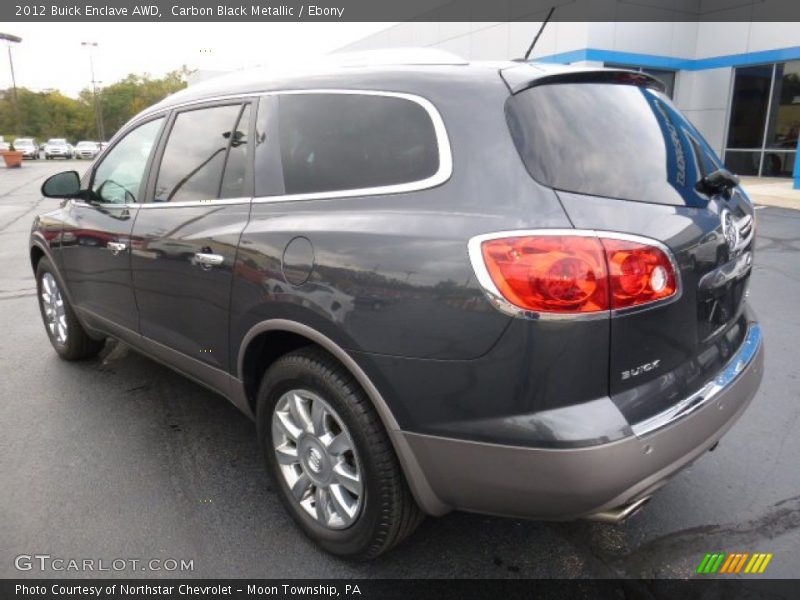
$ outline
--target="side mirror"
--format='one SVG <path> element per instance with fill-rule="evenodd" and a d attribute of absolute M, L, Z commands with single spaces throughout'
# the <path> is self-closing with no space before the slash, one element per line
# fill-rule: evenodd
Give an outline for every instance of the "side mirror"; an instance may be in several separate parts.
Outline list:
<path fill-rule="evenodd" d="M 43 196 L 51 198 L 72 198 L 77 197 L 80 193 L 80 179 L 79 174 L 75 171 L 66 171 L 50 176 L 43 184 L 41 188 L 41 192 Z"/>

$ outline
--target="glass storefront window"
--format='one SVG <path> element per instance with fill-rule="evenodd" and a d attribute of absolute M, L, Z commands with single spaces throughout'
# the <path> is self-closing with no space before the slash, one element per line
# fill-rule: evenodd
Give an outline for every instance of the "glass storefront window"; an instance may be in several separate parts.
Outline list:
<path fill-rule="evenodd" d="M 727 147 L 732 148 L 761 148 L 763 143 L 764 126 L 766 118 L 773 68 L 772 64 L 752 67 L 737 68 L 735 78 Z"/>
<path fill-rule="evenodd" d="M 796 152 L 778 152 L 768 149 L 764 155 L 764 160 L 762 170 L 762 176 L 769 177 L 792 177 Z"/>
<path fill-rule="evenodd" d="M 796 149 L 800 127 L 800 61 L 796 61 L 777 65 L 772 100 L 772 108 L 770 112 L 770 120 L 767 138 L 767 146 L 773 148 Z"/>
<path fill-rule="evenodd" d="M 670 98 L 674 98 L 674 90 L 675 86 L 676 72 L 671 70 L 645 68 L 643 67 L 606 62 L 603 66 L 611 68 L 619 68 L 628 69 L 645 73 L 659 79 L 665 86 L 665 93 Z"/>
<path fill-rule="evenodd" d="M 791 177 L 795 160 L 800 126 L 800 61 L 790 61 L 783 63 L 736 68 L 727 143 L 724 162 L 727 168 L 742 175 L 758 175 L 766 177 Z"/>
<path fill-rule="evenodd" d="M 728 150 L 725 155 L 725 164 L 728 169 L 740 175 L 755 176 L 759 176 L 759 171 L 761 156 L 761 151 L 748 151 Z"/>

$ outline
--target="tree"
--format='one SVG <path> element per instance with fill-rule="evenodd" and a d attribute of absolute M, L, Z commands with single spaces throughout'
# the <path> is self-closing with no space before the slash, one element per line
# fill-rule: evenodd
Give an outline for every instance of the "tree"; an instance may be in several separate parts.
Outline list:
<path fill-rule="evenodd" d="M 192 73 L 184 65 L 183 68 L 167 73 L 164 77 L 157 79 L 151 77 L 147 74 L 141 75 L 132 74 L 118 82 L 102 89 L 100 98 L 100 102 L 104 128 L 106 132 L 115 132 L 131 118 L 144 109 L 158 102 L 169 95 L 186 87 L 186 78 Z M 84 90 L 81 96 L 91 103 L 92 96 L 90 90 Z"/>
<path fill-rule="evenodd" d="M 93 95 L 90 89 L 81 90 L 78 99 L 65 96 L 57 91 L 34 92 L 25 88 L 17 88 L 18 101 L 16 111 L 10 90 L 0 91 L 0 135 L 4 135 L 7 140 L 22 136 L 31 136 L 43 140 L 53 137 L 66 137 L 71 143 L 83 139 L 93 139 L 97 138 Z M 186 87 L 186 78 L 192 72 L 184 66 L 159 78 L 154 78 L 147 74 L 140 75 L 132 74 L 120 81 L 98 91 L 104 129 L 109 138 L 132 117 L 145 108 L 160 101 L 167 96 Z"/>

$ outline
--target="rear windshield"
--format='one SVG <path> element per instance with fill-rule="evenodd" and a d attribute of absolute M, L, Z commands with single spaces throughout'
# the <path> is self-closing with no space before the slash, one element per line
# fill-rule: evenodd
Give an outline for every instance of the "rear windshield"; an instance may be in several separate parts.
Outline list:
<path fill-rule="evenodd" d="M 664 204 L 699 206 L 708 201 L 693 187 L 702 176 L 720 166 L 719 160 L 699 133 L 677 110 L 665 95 L 653 89 L 631 85 L 596 83 L 565 83 L 536 86 L 511 97 L 506 106 L 506 117 L 513 140 L 527 169 L 534 179 L 555 189 L 592 195 Z"/>

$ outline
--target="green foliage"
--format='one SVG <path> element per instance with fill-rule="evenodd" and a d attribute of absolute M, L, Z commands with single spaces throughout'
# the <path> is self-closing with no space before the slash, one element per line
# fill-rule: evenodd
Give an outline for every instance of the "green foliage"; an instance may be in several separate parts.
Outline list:
<path fill-rule="evenodd" d="M 98 139 L 93 93 L 91 89 L 82 90 L 77 99 L 64 96 L 59 91 L 35 92 L 18 87 L 16 107 L 12 89 L 0 91 L 0 132 L 8 141 L 18 137 L 35 137 L 41 142 L 53 137 L 66 137 L 72 144 L 83 139 Z M 110 137 L 135 114 L 175 92 L 186 87 L 186 78 L 191 72 L 185 67 L 168 73 L 162 78 L 132 74 L 120 81 L 98 90 L 98 96 L 106 140 Z"/>

